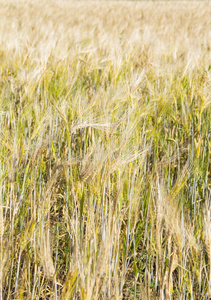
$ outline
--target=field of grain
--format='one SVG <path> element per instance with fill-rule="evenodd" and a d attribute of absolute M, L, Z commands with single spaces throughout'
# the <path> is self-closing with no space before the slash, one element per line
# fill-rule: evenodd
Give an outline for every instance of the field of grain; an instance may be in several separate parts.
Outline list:
<path fill-rule="evenodd" d="M 49 1 L 0 0 L 0 300 L 9 299 L 103 300 L 128 299 L 210 299 L 211 295 L 211 17 L 211 2 L 173 2 Z"/>

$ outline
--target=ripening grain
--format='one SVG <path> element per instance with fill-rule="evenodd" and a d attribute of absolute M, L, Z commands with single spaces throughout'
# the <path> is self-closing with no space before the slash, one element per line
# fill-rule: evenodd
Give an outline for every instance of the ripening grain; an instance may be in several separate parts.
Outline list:
<path fill-rule="evenodd" d="M 82 299 L 86 300 L 123 299 L 207 299 L 211 297 L 211 95 L 211 2 L 166 2 L 14 1 L 0 1 L 0 218 L 0 299 Z"/>

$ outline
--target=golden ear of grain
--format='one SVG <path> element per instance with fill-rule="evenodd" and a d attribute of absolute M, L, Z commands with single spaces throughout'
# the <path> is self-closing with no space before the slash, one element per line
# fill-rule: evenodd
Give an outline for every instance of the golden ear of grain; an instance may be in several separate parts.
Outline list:
<path fill-rule="evenodd" d="M 45 276 L 49 279 L 53 279 L 53 278 L 55 274 L 55 269 L 52 257 L 52 252 L 50 246 L 50 239 L 49 232 L 50 231 L 46 230 L 41 239 L 40 256 L 41 262 Z"/>
<path fill-rule="evenodd" d="M 207 215 L 205 218 L 205 225 L 204 223 L 205 231 L 205 237 L 206 251 L 209 259 L 210 267 L 211 265 L 211 215 L 210 210 L 208 210 Z"/>

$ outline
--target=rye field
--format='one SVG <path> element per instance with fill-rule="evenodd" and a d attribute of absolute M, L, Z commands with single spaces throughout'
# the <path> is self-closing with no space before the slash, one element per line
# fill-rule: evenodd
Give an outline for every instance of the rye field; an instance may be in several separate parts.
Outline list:
<path fill-rule="evenodd" d="M 211 299 L 211 5 L 210 1 L 198 2 L 166 2 L 58 1 L 0 0 L 0 300 L 20 299 L 90 300 L 163 299 Z"/>

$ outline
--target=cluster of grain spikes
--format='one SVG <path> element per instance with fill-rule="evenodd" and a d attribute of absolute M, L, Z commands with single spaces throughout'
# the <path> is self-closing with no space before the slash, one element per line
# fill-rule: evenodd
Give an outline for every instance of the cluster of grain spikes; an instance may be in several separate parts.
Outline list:
<path fill-rule="evenodd" d="M 211 7 L 202 3 L 182 3 L 111 2 L 27 1 L 0 1 L 0 201 L 0 299 L 103 299 L 206 299 L 211 296 L 210 232 L 211 132 L 211 111 L 210 22 Z"/>

